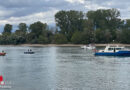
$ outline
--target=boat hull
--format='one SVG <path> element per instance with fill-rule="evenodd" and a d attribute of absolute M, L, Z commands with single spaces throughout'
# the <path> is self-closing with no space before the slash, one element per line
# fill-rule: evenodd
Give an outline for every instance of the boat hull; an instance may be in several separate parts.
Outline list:
<path fill-rule="evenodd" d="M 97 52 L 96 51 L 95 56 L 130 56 L 130 51 L 121 51 L 117 52 L 113 53 L 115 52 Z"/>
<path fill-rule="evenodd" d="M 34 54 L 36 52 L 24 52 L 24 54 Z"/>
<path fill-rule="evenodd" d="M 0 53 L 0 56 L 5 56 L 7 54 L 5 53 Z"/>

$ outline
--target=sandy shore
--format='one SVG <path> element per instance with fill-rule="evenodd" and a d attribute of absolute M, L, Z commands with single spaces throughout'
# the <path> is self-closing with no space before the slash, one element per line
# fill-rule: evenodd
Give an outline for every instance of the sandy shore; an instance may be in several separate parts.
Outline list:
<path fill-rule="evenodd" d="M 46 46 L 51 47 L 53 46 L 58 47 L 58 46 L 63 47 L 70 47 L 68 46 L 72 47 L 70 46 L 75 47 L 77 47 L 85 45 L 88 45 L 86 44 L 21 44 L 19 45 L 0 45 L 1 46 L 35 46 L 33 47 L 38 46 L 44 46 L 42 47 Z M 121 46 L 130 46 L 130 44 L 109 44 L 109 45 L 114 46 L 118 46 L 116 45 Z M 98 47 L 103 46 L 107 46 L 108 44 L 93 44 Z"/>

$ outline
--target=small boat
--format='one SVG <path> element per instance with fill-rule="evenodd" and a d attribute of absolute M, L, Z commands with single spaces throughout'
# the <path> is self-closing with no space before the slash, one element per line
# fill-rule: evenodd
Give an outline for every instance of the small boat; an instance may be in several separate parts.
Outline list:
<path fill-rule="evenodd" d="M 5 56 L 7 54 L 2 52 L 1 51 L 0 56 Z"/>
<path fill-rule="evenodd" d="M 86 49 L 88 47 L 85 45 L 80 47 L 83 49 Z"/>
<path fill-rule="evenodd" d="M 29 51 L 28 52 L 24 52 L 24 54 L 34 54 L 36 52 Z"/>
<path fill-rule="evenodd" d="M 34 52 L 30 49 L 29 48 L 27 52 L 24 52 L 24 54 L 34 54 L 36 52 Z"/>
<path fill-rule="evenodd" d="M 108 46 L 110 45 L 106 46 L 107 47 L 103 50 L 96 51 L 95 49 L 95 56 L 130 56 L 130 50 L 125 50 L 125 48 L 124 47 L 114 46 Z"/>
<path fill-rule="evenodd" d="M 93 46 L 90 44 L 87 46 L 85 45 L 80 47 L 83 49 L 89 49 L 90 50 L 95 49 L 95 46 Z"/>

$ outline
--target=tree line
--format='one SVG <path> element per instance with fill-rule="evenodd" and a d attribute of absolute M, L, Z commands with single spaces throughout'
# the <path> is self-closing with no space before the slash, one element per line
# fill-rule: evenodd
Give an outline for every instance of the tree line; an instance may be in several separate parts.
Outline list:
<path fill-rule="evenodd" d="M 130 19 L 128 19 L 124 20 L 120 18 L 120 12 L 116 9 L 99 9 L 95 11 L 89 11 L 86 13 L 81 12 L 83 11 L 74 11 L 76 10 L 65 11 L 63 10 L 56 13 L 55 16 L 56 28 L 49 28 L 49 26 L 45 23 L 43 23 L 39 21 L 33 23 L 28 26 L 27 25 L 26 23 L 20 23 L 18 26 L 18 30 L 15 30 L 15 32 L 12 32 L 12 27 L 14 27 L 10 24 L 6 24 L 2 33 L 0 36 L 0 44 L 22 44 L 26 43 L 33 44 L 49 44 L 53 43 L 58 44 L 65 44 L 69 43 L 76 44 L 80 44 L 99 43 L 112 43 L 114 42 L 119 43 L 123 43 L 130 44 Z"/>

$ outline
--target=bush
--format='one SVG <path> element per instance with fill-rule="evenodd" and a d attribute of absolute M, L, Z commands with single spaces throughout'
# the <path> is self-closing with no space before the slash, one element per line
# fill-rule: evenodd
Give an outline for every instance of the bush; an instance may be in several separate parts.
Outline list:
<path fill-rule="evenodd" d="M 80 44 L 82 40 L 82 33 L 77 31 L 77 32 L 74 33 L 71 39 L 72 43 L 76 44 Z"/>
<path fill-rule="evenodd" d="M 38 39 L 38 43 L 41 44 L 47 44 L 49 42 L 47 37 L 40 35 Z"/>
<path fill-rule="evenodd" d="M 55 34 L 54 39 L 54 43 L 59 44 L 66 44 L 67 43 L 67 39 L 65 35 L 61 34 Z"/>

